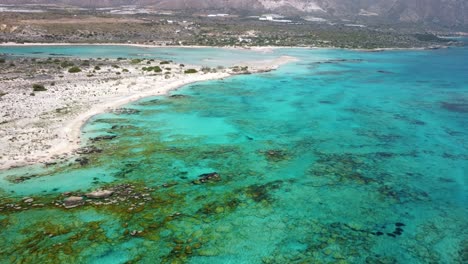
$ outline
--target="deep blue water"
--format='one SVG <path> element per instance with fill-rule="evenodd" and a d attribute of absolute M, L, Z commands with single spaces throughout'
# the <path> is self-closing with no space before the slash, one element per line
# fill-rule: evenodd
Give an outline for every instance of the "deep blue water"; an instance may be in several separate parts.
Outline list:
<path fill-rule="evenodd" d="M 280 49 L 270 53 L 209 49 L 170 49 L 143 49 L 124 47 L 28 48 L 0 49 L 3 53 L 40 52 L 89 57 L 126 57 L 135 54 L 192 63 L 203 58 L 234 64 L 242 60 L 291 55 L 301 59 L 272 72 L 193 84 L 173 92 L 177 97 L 152 97 L 125 106 L 140 111 L 137 115 L 120 115 L 107 113 L 94 117 L 83 129 L 84 136 L 90 138 L 104 134 L 117 135 L 116 139 L 92 144 L 102 149 L 102 153 L 89 156 L 90 164 L 41 168 L 25 168 L 0 173 L 4 200 L 31 196 L 46 203 L 44 207 L 20 211 L 0 212 L 1 233 L 0 254 L 4 259 L 36 263 L 41 262 L 124 263 L 131 260 L 137 263 L 461 263 L 468 261 L 467 233 L 468 113 L 468 51 L 465 47 L 431 51 L 362 52 L 339 50 Z M 92 190 L 101 186 L 114 187 L 125 183 L 134 184 L 136 194 L 147 193 L 152 199 L 97 206 L 88 205 L 68 210 L 58 208 L 52 201 L 62 202 L 61 193 Z M 201 174 L 217 172 L 222 180 L 203 184 L 193 184 Z M 20 183 L 10 183 L 6 178 L 33 174 L 42 175 Z M 131 230 L 144 231 L 139 235 L 128 235 Z"/>

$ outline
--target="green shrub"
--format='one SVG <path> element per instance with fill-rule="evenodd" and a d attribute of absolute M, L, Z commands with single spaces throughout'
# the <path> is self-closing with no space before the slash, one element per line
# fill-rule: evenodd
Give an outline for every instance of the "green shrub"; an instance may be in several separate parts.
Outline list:
<path fill-rule="evenodd" d="M 76 66 L 71 67 L 68 71 L 70 73 L 76 73 L 81 72 L 81 69 L 78 67 Z"/>
<path fill-rule="evenodd" d="M 95 65 L 94 70 L 99 71 L 97 70 L 101 70 L 101 67 L 100 66 L 96 66 Z"/>
<path fill-rule="evenodd" d="M 62 68 L 66 68 L 75 66 L 75 64 L 71 62 L 67 61 L 63 61 L 60 65 Z"/>
<path fill-rule="evenodd" d="M 127 69 L 123 69 L 122 72 L 129 72 L 129 70 Z"/>
<path fill-rule="evenodd" d="M 161 61 L 160 64 L 162 65 L 166 64 L 170 64 L 170 61 Z"/>
<path fill-rule="evenodd" d="M 43 91 L 47 91 L 47 89 L 43 86 L 45 85 L 39 84 L 33 84 L 33 91 L 36 92 Z"/>
<path fill-rule="evenodd" d="M 6 62 L 5 58 L 0 58 L 0 63 L 5 63 Z"/>
<path fill-rule="evenodd" d="M 114 68 L 121 68 L 119 66 L 114 64 L 114 65 L 111 66 Z"/>
<path fill-rule="evenodd" d="M 143 67 L 142 70 L 145 71 L 149 71 L 147 72 L 153 71 L 157 73 L 162 72 L 162 69 L 158 66 L 153 66 L 151 67 Z"/>
<path fill-rule="evenodd" d="M 131 64 L 138 64 L 142 62 L 142 59 L 132 59 L 131 62 Z"/>
<path fill-rule="evenodd" d="M 193 74 L 199 72 L 195 69 L 188 69 L 183 72 L 186 74 Z"/>

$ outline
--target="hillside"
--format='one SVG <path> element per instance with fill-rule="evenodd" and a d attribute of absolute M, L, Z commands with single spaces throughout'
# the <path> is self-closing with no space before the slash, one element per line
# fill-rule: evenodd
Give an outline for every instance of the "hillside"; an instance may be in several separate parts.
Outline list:
<path fill-rule="evenodd" d="M 404 22 L 421 23 L 441 25 L 449 27 L 464 27 L 468 25 L 468 1 L 464 0 L 101 0 L 97 1 L 91 0 L 0 0 L 0 4 L 61 4 L 91 8 L 102 7 L 113 7 L 122 5 L 152 6 L 158 9 L 173 10 L 180 10 L 190 12 L 202 10 L 211 11 L 217 10 L 227 12 L 272 12 L 290 15 L 302 15 L 307 13 L 321 16 L 348 19 L 360 19 L 380 21 L 388 23 L 397 23 Z"/>

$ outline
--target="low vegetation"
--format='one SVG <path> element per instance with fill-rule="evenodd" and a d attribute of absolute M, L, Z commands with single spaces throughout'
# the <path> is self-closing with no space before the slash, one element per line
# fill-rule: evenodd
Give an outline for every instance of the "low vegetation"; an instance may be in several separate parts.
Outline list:
<path fill-rule="evenodd" d="M 78 73 L 82 71 L 81 68 L 77 67 L 78 66 L 74 66 L 72 67 L 67 71 L 70 73 Z"/>
<path fill-rule="evenodd" d="M 39 84 L 33 84 L 33 90 L 34 92 L 47 91 L 47 89 L 43 86 L 45 85 Z"/>
<path fill-rule="evenodd" d="M 150 72 L 153 71 L 158 73 L 163 71 L 162 70 L 159 66 L 151 66 L 149 67 L 143 67 L 142 70 L 148 72 Z"/>
<path fill-rule="evenodd" d="M 195 69 L 188 69 L 183 72 L 186 74 L 193 74 L 199 72 Z"/>
<path fill-rule="evenodd" d="M 81 64 L 81 66 L 85 67 L 89 67 L 90 65 L 90 61 L 88 60 L 84 60 Z"/>
<path fill-rule="evenodd" d="M 144 60 L 140 59 L 132 59 L 131 62 L 131 64 L 138 64 L 142 62 Z"/>
<path fill-rule="evenodd" d="M 67 68 L 75 66 L 76 65 L 72 62 L 66 61 L 64 61 L 59 65 L 63 68 Z"/>
<path fill-rule="evenodd" d="M 233 72 L 247 72 L 248 70 L 248 66 L 235 66 L 231 68 Z"/>

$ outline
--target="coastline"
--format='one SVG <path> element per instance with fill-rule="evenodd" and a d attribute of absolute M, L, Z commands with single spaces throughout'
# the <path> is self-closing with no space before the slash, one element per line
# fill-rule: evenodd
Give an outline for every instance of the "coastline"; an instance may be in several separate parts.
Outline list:
<path fill-rule="evenodd" d="M 130 85 L 137 86 L 139 89 L 122 94 L 113 94 L 100 98 L 96 101 L 85 97 L 80 99 L 84 105 L 85 111 L 79 111 L 70 119 L 64 120 L 52 118 L 46 121 L 51 122 L 50 127 L 57 127 L 52 132 L 56 135 L 52 138 L 31 139 L 41 146 L 54 146 L 44 150 L 38 151 L 29 151 L 13 157 L 8 157 L 6 161 L 0 161 L 0 170 L 5 170 L 40 163 L 54 162 L 58 160 L 63 160 L 70 157 L 75 151 L 81 147 L 81 129 L 87 122 L 92 117 L 146 97 L 165 95 L 171 91 L 192 83 L 213 80 L 217 80 L 240 74 L 265 72 L 274 70 L 284 64 L 298 60 L 288 56 L 283 56 L 272 60 L 259 61 L 255 62 L 247 62 L 243 64 L 249 67 L 249 72 L 244 73 L 238 72 L 233 72 L 230 68 L 220 72 L 212 73 L 183 74 L 176 74 L 173 79 L 168 80 L 164 78 L 151 76 L 135 76 L 135 75 L 118 80 L 120 86 L 130 87 Z M 15 126 L 25 120 L 16 120 L 14 127 L 17 130 L 31 128 L 23 125 Z M 98 88 L 103 88 L 104 85 L 109 87 L 113 85 L 93 83 L 91 85 L 92 89 Z M 37 120 L 42 118 L 45 111 L 37 114 Z M 83 84 L 76 81 L 73 85 Z M 16 133 L 21 133 L 21 131 L 12 130 Z M 40 101 L 40 98 L 36 97 L 33 99 Z M 18 105 L 19 109 L 25 105 Z M 49 107 L 48 111 L 54 111 Z"/>
<path fill-rule="evenodd" d="M 57 133 L 60 143 L 55 145 L 56 146 L 49 150 L 46 157 L 37 158 L 36 160 L 24 162 L 13 162 L 10 164 L 0 165 L 0 170 L 29 165 L 36 163 L 42 163 L 54 161 L 54 156 L 67 155 L 80 148 L 81 140 L 81 129 L 87 122 L 91 118 L 96 115 L 101 114 L 113 109 L 129 103 L 135 101 L 142 99 L 146 97 L 161 95 L 166 95 L 171 91 L 192 83 L 204 81 L 222 79 L 232 75 L 225 73 L 217 73 L 219 74 L 207 75 L 201 75 L 194 78 L 189 78 L 173 82 L 159 87 L 157 90 L 147 91 L 143 93 L 129 95 L 127 96 L 116 98 L 109 97 L 107 102 L 99 105 L 96 105 L 91 109 L 81 114 L 77 117 L 66 123 L 64 127 Z"/>
<path fill-rule="evenodd" d="M 0 43 L 0 47 L 19 47 L 52 46 L 124 46 L 146 48 L 179 48 L 196 49 L 211 48 L 224 49 L 245 50 L 268 51 L 276 49 L 326 49 L 349 50 L 367 52 L 399 51 L 416 50 L 424 50 L 443 49 L 453 47 L 450 45 L 442 45 L 423 47 L 415 47 L 401 48 L 397 47 L 387 48 L 374 48 L 370 49 L 356 48 L 353 49 L 336 47 L 332 46 L 328 47 L 304 46 L 206 46 L 184 45 L 169 45 L 165 46 L 161 45 L 139 44 L 135 43 L 29 43 L 6 42 Z"/>

